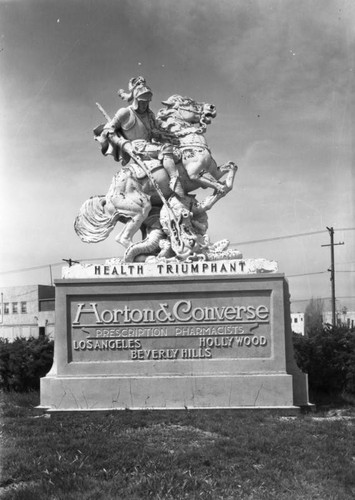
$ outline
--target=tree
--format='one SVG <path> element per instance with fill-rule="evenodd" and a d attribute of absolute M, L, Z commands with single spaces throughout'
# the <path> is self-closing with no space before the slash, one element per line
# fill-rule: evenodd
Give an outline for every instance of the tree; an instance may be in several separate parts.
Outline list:
<path fill-rule="evenodd" d="M 312 298 L 307 305 L 305 311 L 305 331 L 307 335 L 312 334 L 310 333 L 319 331 L 323 329 L 323 315 L 324 305 L 323 300 L 318 298 L 316 299 Z"/>
<path fill-rule="evenodd" d="M 345 306 L 343 306 L 341 310 L 342 318 L 342 324 L 345 325 L 346 325 L 346 318 L 348 310 L 349 309 Z"/>
<path fill-rule="evenodd" d="M 317 330 L 313 330 L 311 336 L 307 337 L 297 334 L 293 335 L 295 355 L 296 362 L 303 372 L 308 373 L 309 377 L 310 392 L 317 399 L 324 394 L 345 396 L 350 394 L 352 401 L 355 394 L 355 329 L 351 329 L 345 326 L 339 326 L 334 328 L 330 325 L 326 325 L 321 329 Z"/>

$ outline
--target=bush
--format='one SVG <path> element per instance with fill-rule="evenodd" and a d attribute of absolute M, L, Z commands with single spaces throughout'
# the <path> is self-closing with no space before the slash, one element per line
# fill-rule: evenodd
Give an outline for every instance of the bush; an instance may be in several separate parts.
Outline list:
<path fill-rule="evenodd" d="M 14 390 L 20 392 L 39 389 L 40 382 L 40 378 L 46 375 L 52 366 L 53 358 L 53 342 L 46 337 L 38 338 L 18 338 L 12 342 L 7 341 L 9 340 L 0 339 L 0 388 L 6 391 Z"/>
<path fill-rule="evenodd" d="M 308 337 L 294 334 L 293 338 L 294 342 L 294 348 L 296 361 L 301 370 L 309 375 L 309 384 L 311 393 L 318 393 L 338 395 L 346 393 L 355 395 L 355 331 L 344 327 L 324 327 L 322 330 L 318 329 L 312 330 Z"/>

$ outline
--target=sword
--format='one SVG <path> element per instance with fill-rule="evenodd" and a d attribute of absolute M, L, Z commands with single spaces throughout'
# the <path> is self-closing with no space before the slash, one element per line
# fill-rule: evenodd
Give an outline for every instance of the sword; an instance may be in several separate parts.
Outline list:
<path fill-rule="evenodd" d="M 104 109 L 100 104 L 96 102 L 96 105 L 101 112 L 103 114 L 107 121 L 110 121 L 111 119 L 109 115 L 108 115 Z"/>

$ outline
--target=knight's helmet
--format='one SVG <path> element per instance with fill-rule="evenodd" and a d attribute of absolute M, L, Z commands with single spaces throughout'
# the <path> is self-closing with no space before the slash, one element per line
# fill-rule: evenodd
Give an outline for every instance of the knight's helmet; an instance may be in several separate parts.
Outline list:
<path fill-rule="evenodd" d="M 129 102 L 136 100 L 151 101 L 152 97 L 152 92 L 150 88 L 146 83 L 145 77 L 140 76 L 129 79 L 128 92 L 126 92 L 122 89 L 118 90 L 118 95 L 123 99 Z"/>

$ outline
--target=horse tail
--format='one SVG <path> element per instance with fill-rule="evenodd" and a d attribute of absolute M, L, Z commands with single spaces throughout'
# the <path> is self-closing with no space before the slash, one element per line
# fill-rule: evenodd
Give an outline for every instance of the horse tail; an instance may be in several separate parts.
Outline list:
<path fill-rule="evenodd" d="M 83 242 L 90 243 L 96 243 L 102 241 L 107 238 L 115 226 L 119 216 L 117 212 L 111 215 L 106 214 L 104 210 L 105 202 L 105 196 L 94 196 L 84 202 L 74 222 L 74 229 Z"/>

